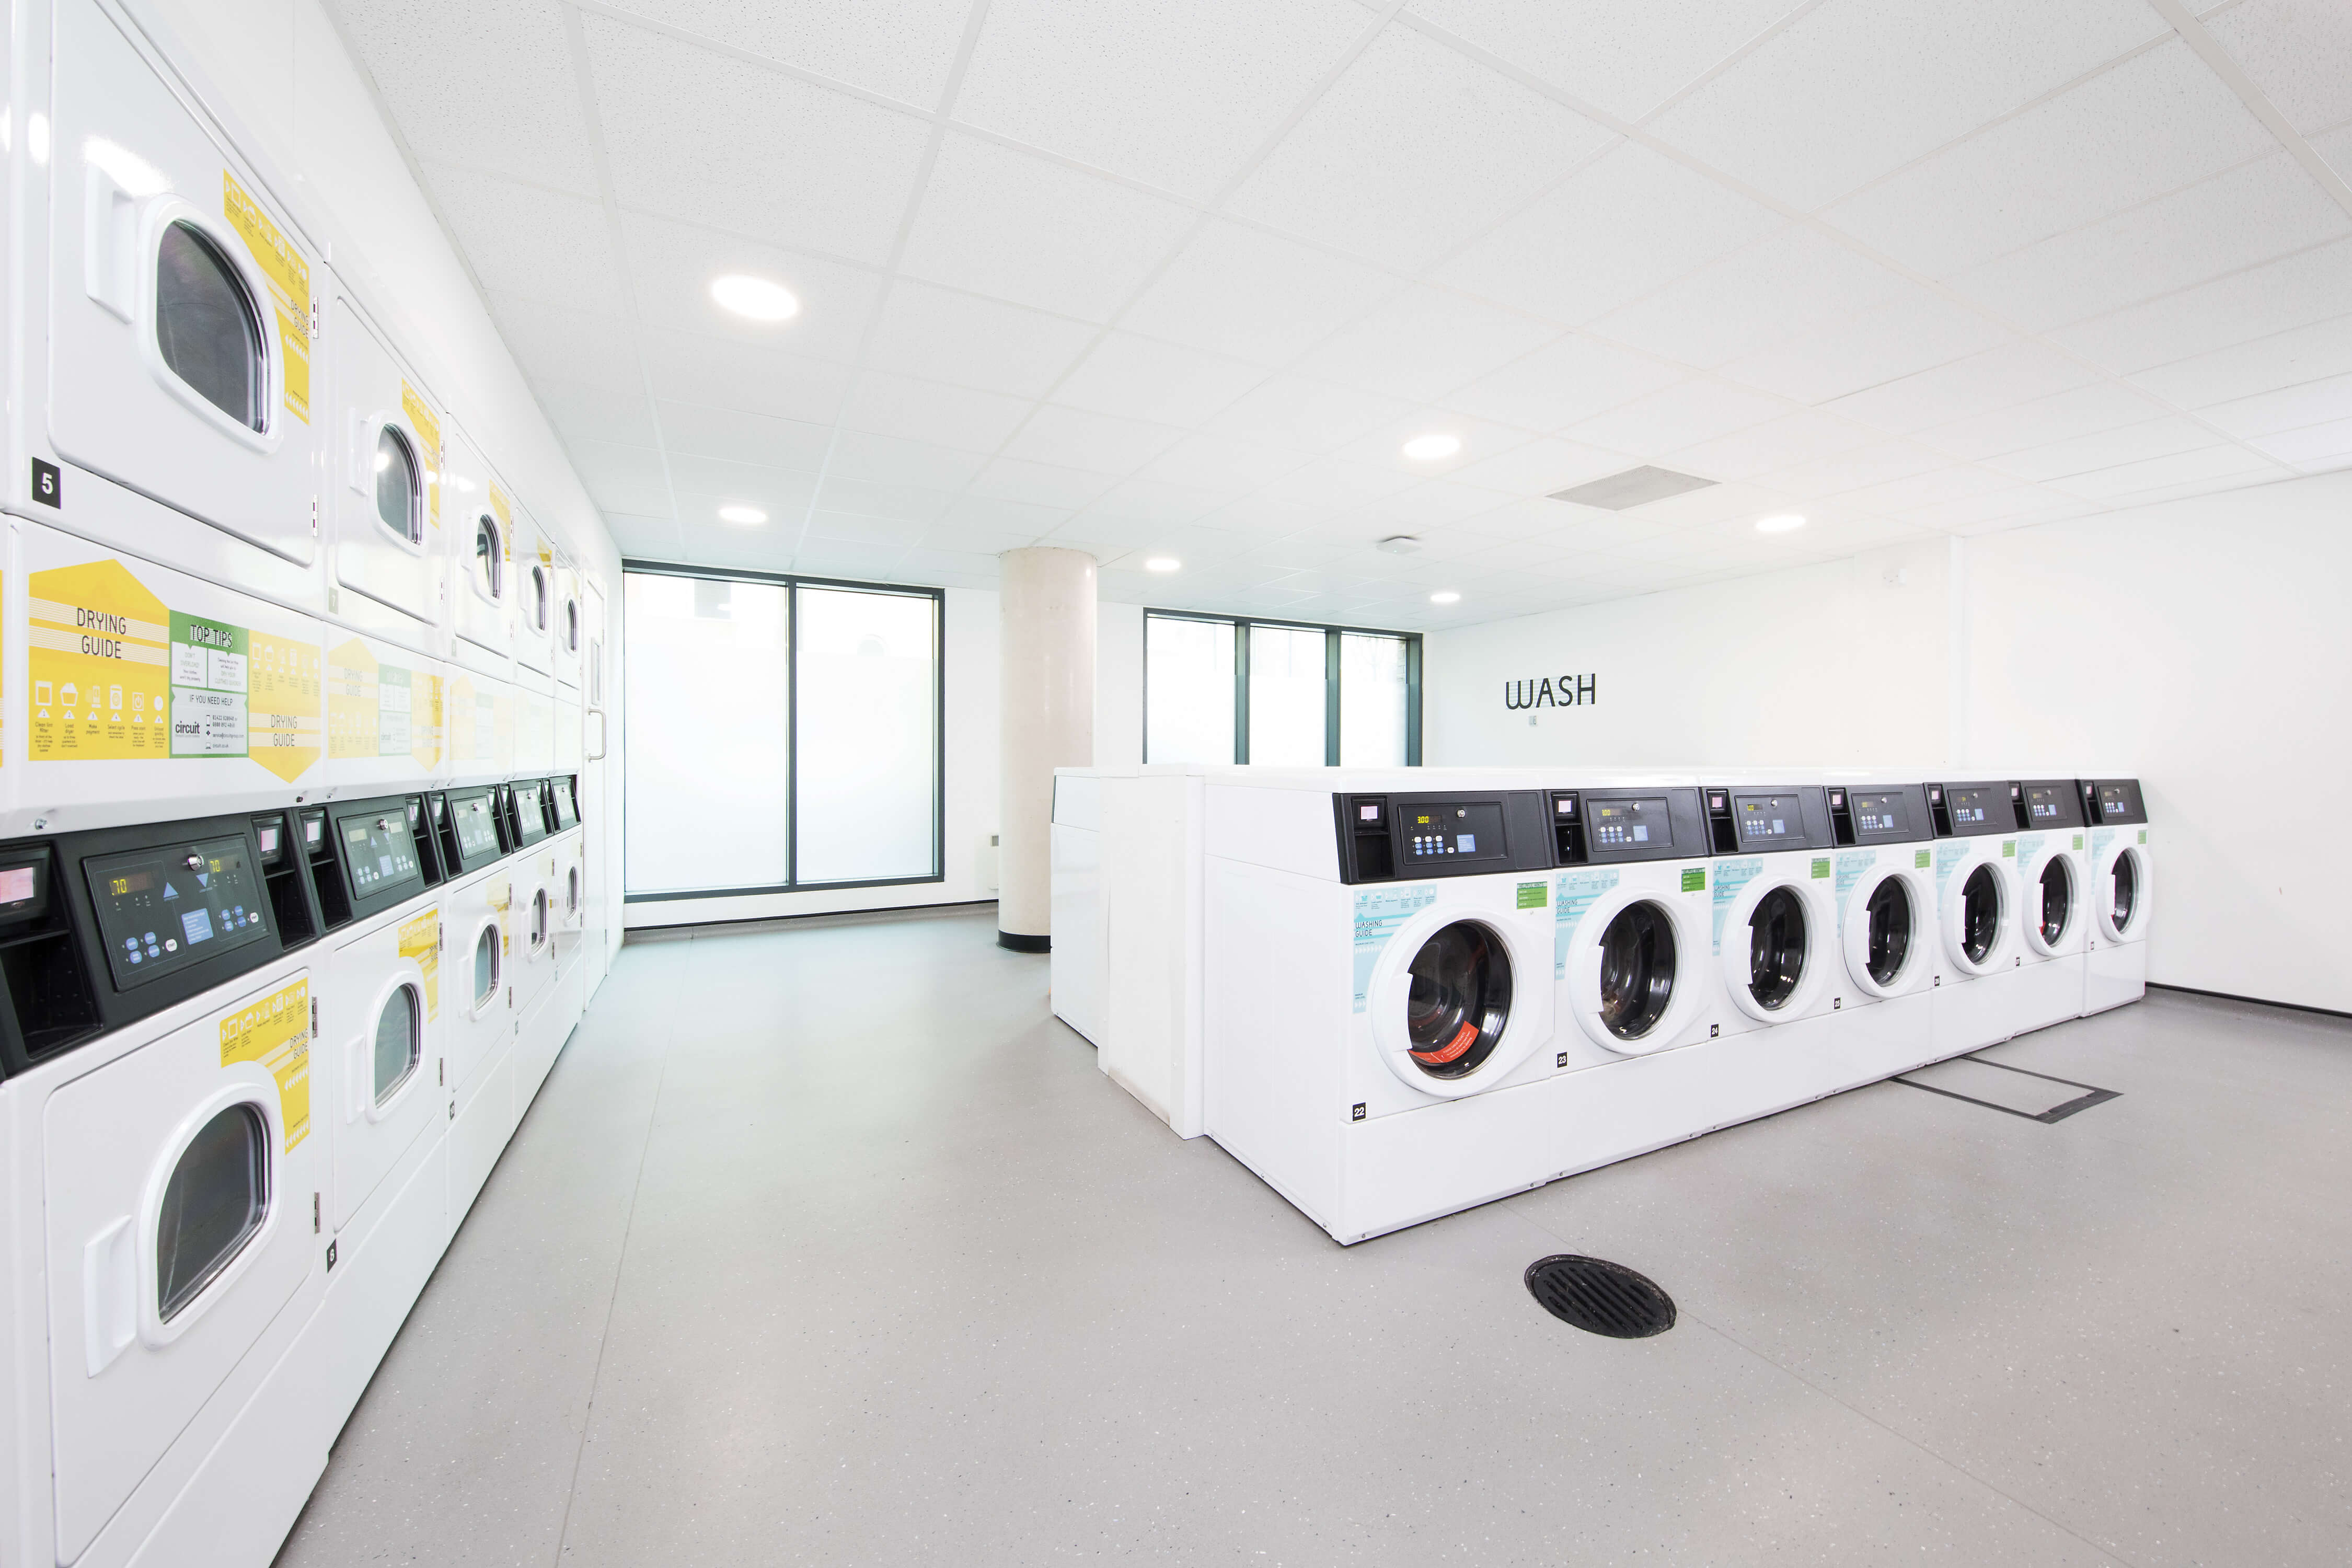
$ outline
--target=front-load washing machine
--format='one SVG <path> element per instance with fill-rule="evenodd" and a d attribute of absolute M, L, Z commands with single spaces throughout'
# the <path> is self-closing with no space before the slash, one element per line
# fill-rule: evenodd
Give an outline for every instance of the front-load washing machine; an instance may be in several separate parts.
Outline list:
<path fill-rule="evenodd" d="M 1877 1079 L 1926 1063 L 1934 1051 L 1931 992 L 1938 987 L 1946 965 L 1937 932 L 1932 824 L 1925 786 L 1849 773 L 1823 785 L 1834 837 L 1835 950 L 1844 975 L 1833 1038 L 1837 1055 L 1859 1079 Z"/>
<path fill-rule="evenodd" d="M 1759 1035 L 1756 1047 L 1779 1052 L 1825 1052 L 1832 1031 L 1832 1016 L 1844 1006 L 1843 970 L 1835 951 L 1835 912 L 1832 876 L 1834 832 L 1823 787 L 1777 777 L 1707 784 L 1703 792 L 1709 847 L 1712 850 L 1710 950 L 1721 994 L 1711 1008 L 1716 1036 Z"/>
<path fill-rule="evenodd" d="M 1553 843 L 1540 791 L 1465 785 L 1433 793 L 1389 789 L 1393 774 L 1266 771 L 1264 779 L 1225 775 L 1204 780 L 1204 1106 L 1207 1134 L 1339 1241 L 1348 1244 L 1538 1184 L 1554 1173 L 1542 1102 L 1526 1094 L 1555 1073 Z"/>
<path fill-rule="evenodd" d="M 10 1266 L 27 1315 L 5 1351 L 30 1419 L 19 1424 L 41 1481 L 38 1504 L 8 1520 L 10 1561 L 103 1563 L 269 1560 L 324 1465 L 328 1436 L 302 1438 L 310 1392 L 283 1373 L 287 1352 L 323 1290 L 325 1239 L 317 1233 L 327 1154 L 312 1068 L 318 918 L 282 812 L 58 835 L 0 846 L 0 937 L 10 957 L 0 983 L 0 1114 L 9 1118 L 7 1189 L 27 1199 Z"/>
<path fill-rule="evenodd" d="M 1696 1043 L 1716 1032 L 1708 1010 L 1717 990 L 1710 954 L 1708 839 L 1698 790 L 1690 784 L 1617 784 L 1597 788 L 1546 790 L 1544 796 L 1556 863 L 1565 868 L 1555 884 L 1555 974 L 1561 1010 L 1576 1033 L 1562 1043 L 1566 1067 L 1600 1065 Z"/>
<path fill-rule="evenodd" d="M 1930 782 L 1925 786 L 1937 840 L 1933 858 L 1937 923 L 1944 962 L 1941 983 L 1931 990 L 1931 1058 L 1938 1060 L 2005 1039 L 2015 1032 L 2013 973 L 2021 966 L 2024 940 L 2020 931 L 2021 893 L 2014 871 L 2020 787 L 2014 781 Z"/>
<path fill-rule="evenodd" d="M 2011 974 L 2012 1035 L 2081 1016 L 2092 916 L 2087 895 L 2091 883 L 2085 823 L 2076 780 L 2021 780 L 2018 784 L 2018 834 L 2014 861 L 2019 911 L 2020 961 Z"/>
<path fill-rule="evenodd" d="M 2141 999 L 2147 982 L 2147 940 L 2151 916 L 2153 890 L 2147 811 L 2139 780 L 2110 778 L 2080 781 L 2080 795 L 2089 831 L 2087 952 L 2083 1012 L 2087 1015 Z"/>

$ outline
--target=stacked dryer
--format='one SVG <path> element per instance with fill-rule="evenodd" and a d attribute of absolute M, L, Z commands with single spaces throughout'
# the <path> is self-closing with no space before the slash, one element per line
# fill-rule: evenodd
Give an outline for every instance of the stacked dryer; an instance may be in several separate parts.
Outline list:
<path fill-rule="evenodd" d="M 24 271 L 6 305 L 12 370 L 1 689 L 11 701 L 0 777 L 0 1289 L 16 1333 L 0 1380 L 0 1562 L 267 1563 L 310 1489 L 331 1443 L 581 1007 L 593 906 L 577 821 L 583 646 L 602 637 L 593 591 L 491 471 L 362 292 L 331 268 L 276 179 L 205 110 L 206 84 L 101 0 L 66 0 L 19 14 L 10 45 L 45 65 L 12 108 L 4 226 Z M 493 950 L 495 1007 L 474 984 L 480 942 L 453 963 L 446 927 L 488 908 L 503 868 L 548 892 L 547 994 L 524 1061 L 503 922 Z M 512 834 L 465 844 L 455 803 L 494 797 L 519 774 L 533 781 L 545 867 Z M 518 593 L 534 595 L 530 634 L 517 632 Z"/>

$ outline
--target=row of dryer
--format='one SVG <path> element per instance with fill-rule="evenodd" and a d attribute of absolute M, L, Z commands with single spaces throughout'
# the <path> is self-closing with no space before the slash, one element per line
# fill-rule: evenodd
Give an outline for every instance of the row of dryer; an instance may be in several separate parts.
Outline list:
<path fill-rule="evenodd" d="M 589 984 L 587 896 L 576 778 L 568 775 L 24 837 L 0 844 L 0 1152 L 8 1196 L 0 1238 L 10 1329 L 0 1361 L 7 1423 L 1 1560 L 20 1563 L 263 1565 L 272 1558 L 325 1465 L 328 1450 L 583 1011 Z"/>
<path fill-rule="evenodd" d="M 2136 780 L 1928 781 L 1862 772 L 1740 777 L 1655 773 L 1146 768 L 1069 771 L 1056 782 L 1054 990 L 1056 1012 L 1097 1044 L 1102 1068 L 1186 1137 L 1205 1131 L 1343 1243 L 1365 1238 L 2136 998 L 2144 990 L 2151 894 L 2146 809 Z"/>

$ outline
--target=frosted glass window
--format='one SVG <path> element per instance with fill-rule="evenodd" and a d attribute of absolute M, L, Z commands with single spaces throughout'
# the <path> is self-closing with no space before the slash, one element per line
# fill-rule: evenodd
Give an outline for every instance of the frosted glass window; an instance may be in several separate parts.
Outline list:
<path fill-rule="evenodd" d="M 1348 633 L 1341 636 L 1341 673 L 1340 754 L 1342 764 L 1352 766 L 1404 766 L 1407 762 L 1407 643 L 1399 637 Z"/>
<path fill-rule="evenodd" d="M 1232 623 L 1154 616 L 1146 617 L 1146 762 L 1231 764 L 1234 761 L 1234 632 Z"/>
<path fill-rule="evenodd" d="M 625 683 L 630 733 L 625 752 L 625 876 L 630 893 L 781 886 L 787 881 L 789 590 L 783 585 L 638 573 L 624 576 L 627 642 Z"/>
<path fill-rule="evenodd" d="M 1249 761 L 1252 765 L 1320 767 L 1326 763 L 1326 634 L 1319 629 L 1254 625 L 1250 629 L 1249 700 Z"/>
<path fill-rule="evenodd" d="M 928 595 L 804 586 L 798 589 L 798 881 L 811 883 L 929 877 L 937 874 L 937 602 Z"/>

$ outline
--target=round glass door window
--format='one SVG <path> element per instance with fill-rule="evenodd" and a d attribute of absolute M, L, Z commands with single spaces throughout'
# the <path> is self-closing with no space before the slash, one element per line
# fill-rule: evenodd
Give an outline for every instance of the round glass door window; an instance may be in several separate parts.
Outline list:
<path fill-rule="evenodd" d="M 2072 879 L 2067 862 L 2062 857 L 2053 856 L 2041 873 L 2042 905 L 2040 933 L 2043 944 L 2053 946 L 2062 940 L 2067 931 L 2071 913 Z"/>
<path fill-rule="evenodd" d="M 1803 977 L 1807 954 L 1807 925 L 1801 895 L 1792 887 L 1775 887 L 1759 901 L 1749 920 L 1749 990 L 1758 1004 L 1769 1010 L 1783 1007 L 1796 992 Z"/>
<path fill-rule="evenodd" d="M 1990 865 L 1979 864 L 1964 881 L 1961 898 L 1961 949 L 1971 963 L 1983 964 L 1999 943 L 2001 901 L 1998 876 Z"/>
<path fill-rule="evenodd" d="M 411 544 L 421 542 L 423 531 L 421 500 L 422 482 L 416 459 L 404 436 L 388 425 L 380 431 L 375 457 L 375 501 L 378 517 L 386 528 Z"/>
<path fill-rule="evenodd" d="M 1670 1008 L 1675 983 L 1677 954 L 1671 917 L 1656 904 L 1642 900 L 1621 910 L 1605 930 L 1601 942 L 1601 1016 L 1613 1036 L 1630 1041 L 1641 1039 L 1654 1030 Z"/>
<path fill-rule="evenodd" d="M 2113 929 L 2119 932 L 2128 931 L 2137 906 L 2139 875 L 2137 852 L 2126 851 L 2117 856 L 2114 862 L 2109 885 L 2109 915 Z"/>
<path fill-rule="evenodd" d="M 1892 984 L 1903 970 L 1910 952 L 1913 930 L 1913 913 L 1910 894 L 1902 878 L 1887 876 L 1873 890 L 1865 907 L 1867 919 L 1865 965 L 1870 977 L 1880 985 Z"/>
<path fill-rule="evenodd" d="M 268 1124 L 253 1106 L 236 1103 L 213 1116 L 184 1149 L 165 1184 L 156 1231 L 156 1273 L 159 1317 L 167 1322 L 192 1302 L 258 1231 L 267 1215 L 268 1196 Z"/>
<path fill-rule="evenodd" d="M 1506 1027 L 1512 1001 L 1512 969 L 1500 938 L 1488 928 L 1472 921 L 1456 921 L 1438 931 L 1424 942 L 1409 965 L 1410 987 L 1405 1007 L 1410 1056 L 1422 1071 L 1436 1079 L 1460 1079 L 1477 1069 L 1491 1056 Z"/>

